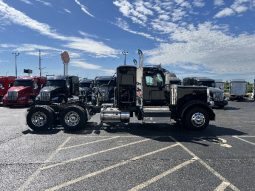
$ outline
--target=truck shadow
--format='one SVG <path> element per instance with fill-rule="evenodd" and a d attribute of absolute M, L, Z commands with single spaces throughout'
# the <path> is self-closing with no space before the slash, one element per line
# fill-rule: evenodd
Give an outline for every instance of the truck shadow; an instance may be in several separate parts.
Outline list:
<path fill-rule="evenodd" d="M 222 110 L 240 110 L 240 108 L 228 106 L 227 106 Z"/>
<path fill-rule="evenodd" d="M 91 134 L 92 136 L 109 134 L 119 136 L 137 136 L 145 138 L 150 138 L 157 141 L 164 142 L 173 142 L 172 137 L 181 142 L 188 142 L 205 146 L 210 146 L 206 142 L 218 143 L 222 140 L 218 137 L 227 136 L 234 136 L 245 135 L 246 133 L 233 129 L 224 127 L 221 127 L 213 125 L 209 125 L 206 129 L 201 131 L 187 130 L 178 126 L 175 124 L 146 124 L 134 123 L 127 125 L 122 124 L 114 126 L 101 126 L 96 123 L 88 123 L 87 128 L 77 131 L 65 132 L 65 133 L 81 135 L 86 135 Z"/>

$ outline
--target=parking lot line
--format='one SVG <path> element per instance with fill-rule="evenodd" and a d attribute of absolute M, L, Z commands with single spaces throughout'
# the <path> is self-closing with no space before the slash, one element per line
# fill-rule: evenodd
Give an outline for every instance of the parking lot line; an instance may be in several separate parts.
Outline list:
<path fill-rule="evenodd" d="M 114 136 L 112 137 L 103 139 L 89 142 L 81 144 L 79 144 L 71 146 L 61 148 L 60 150 L 63 150 L 73 148 L 87 145 L 91 144 L 105 141 L 115 139 L 121 137 L 119 136 Z"/>
<path fill-rule="evenodd" d="M 214 189 L 214 191 L 223 191 L 231 184 L 228 182 L 223 181 L 219 186 Z"/>
<path fill-rule="evenodd" d="M 205 162 L 197 156 L 191 151 L 181 143 L 176 140 L 176 139 L 171 136 L 169 136 L 171 139 L 177 143 L 186 151 L 192 156 L 195 158 L 197 158 L 200 163 L 201 164 L 208 170 L 217 177 L 224 182 L 230 183 L 229 184 L 229 186 L 232 190 L 236 191 L 240 191 L 237 187 L 232 184 L 225 178 L 215 170 L 211 167 Z"/>
<path fill-rule="evenodd" d="M 129 190 L 130 191 L 137 191 L 142 189 L 157 181 L 174 172 L 192 163 L 198 159 L 196 158 L 191 158 L 193 159 L 183 162 L 183 163 L 176 166 L 168 170 L 157 176 L 153 177 L 153 178 L 138 185 Z"/>
<path fill-rule="evenodd" d="M 45 190 L 46 191 L 54 191 L 68 186 L 84 180 L 95 176 L 110 170 L 124 165 L 133 161 L 139 160 L 143 158 L 157 153 L 174 147 L 180 145 L 178 144 L 174 144 L 151 152 L 138 156 L 132 158 L 127 160 L 125 160 L 121 162 L 107 167 L 97 171 L 91 173 L 77 178 L 63 183 L 59 185 L 53 187 Z"/>
<path fill-rule="evenodd" d="M 240 136 L 232 136 L 242 141 L 250 144 L 255 146 L 255 143 L 249 141 L 239 137 Z"/>
<path fill-rule="evenodd" d="M 109 149 L 103 150 L 96 152 L 90 154 L 84 155 L 80 157 L 75 158 L 61 162 L 46 166 L 42 167 L 41 170 L 49 169 L 57 166 L 64 165 L 68 163 L 74 162 L 88 157 L 103 153 L 114 150 L 130 146 L 136 144 L 137 144 L 151 140 L 152 139 L 142 139 L 144 140 L 137 141 L 122 145 L 115 147 Z"/>
<path fill-rule="evenodd" d="M 51 160 L 52 160 L 52 159 L 59 151 L 71 138 L 72 137 L 68 137 L 62 144 L 58 146 L 56 150 L 51 153 L 51 154 L 46 160 L 43 165 L 42 165 L 27 179 L 21 186 L 21 187 L 17 190 L 22 191 L 26 190 L 27 187 L 40 172 L 42 167 Z"/>

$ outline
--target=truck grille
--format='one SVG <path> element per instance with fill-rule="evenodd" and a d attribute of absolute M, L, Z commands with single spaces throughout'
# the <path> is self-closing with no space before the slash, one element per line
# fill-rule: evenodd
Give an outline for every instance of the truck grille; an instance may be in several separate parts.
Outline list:
<path fill-rule="evenodd" d="M 213 96 L 214 101 L 223 101 L 224 100 L 224 96 L 223 92 L 215 92 L 214 91 Z"/>
<path fill-rule="evenodd" d="M 40 96 L 41 101 L 50 101 L 50 92 L 42 92 L 41 91 Z"/>
<path fill-rule="evenodd" d="M 18 92 L 16 91 L 9 91 L 8 94 L 8 100 L 14 101 L 17 100 L 18 96 Z"/>

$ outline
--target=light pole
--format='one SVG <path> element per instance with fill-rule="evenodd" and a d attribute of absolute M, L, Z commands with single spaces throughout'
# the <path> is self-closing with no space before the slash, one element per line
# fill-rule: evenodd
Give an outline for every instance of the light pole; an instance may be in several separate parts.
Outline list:
<path fill-rule="evenodd" d="M 41 78 L 42 73 L 41 62 L 42 58 L 41 60 L 41 50 L 39 48 L 39 66 L 40 76 Z"/>
<path fill-rule="evenodd" d="M 126 57 L 128 53 L 127 51 L 123 51 L 122 53 L 124 56 L 124 65 L 126 65 Z"/>
<path fill-rule="evenodd" d="M 17 78 L 17 57 L 21 54 L 18 52 L 13 52 L 12 54 L 14 55 L 15 59 L 15 74 Z"/>

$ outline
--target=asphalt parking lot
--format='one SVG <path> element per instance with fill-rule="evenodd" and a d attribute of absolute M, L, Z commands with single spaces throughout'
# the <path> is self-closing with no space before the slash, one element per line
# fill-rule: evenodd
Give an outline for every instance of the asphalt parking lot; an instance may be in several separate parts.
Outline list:
<path fill-rule="evenodd" d="M 115 127 L 98 125 L 99 115 L 93 117 L 86 128 L 75 132 L 64 132 L 61 128 L 43 133 L 35 133 L 27 128 L 25 120 L 26 108 L 6 108 L 0 107 L 0 175 L 1 190 L 126 190 L 227 190 L 255 190 L 255 114 L 254 110 L 255 102 L 230 102 L 225 110 L 215 109 L 216 121 L 212 122 L 206 130 L 200 132 L 188 131 L 179 128 L 172 124 L 159 124 L 142 125 L 134 119 L 132 125 Z M 161 119 L 156 119 L 161 122 Z"/>

